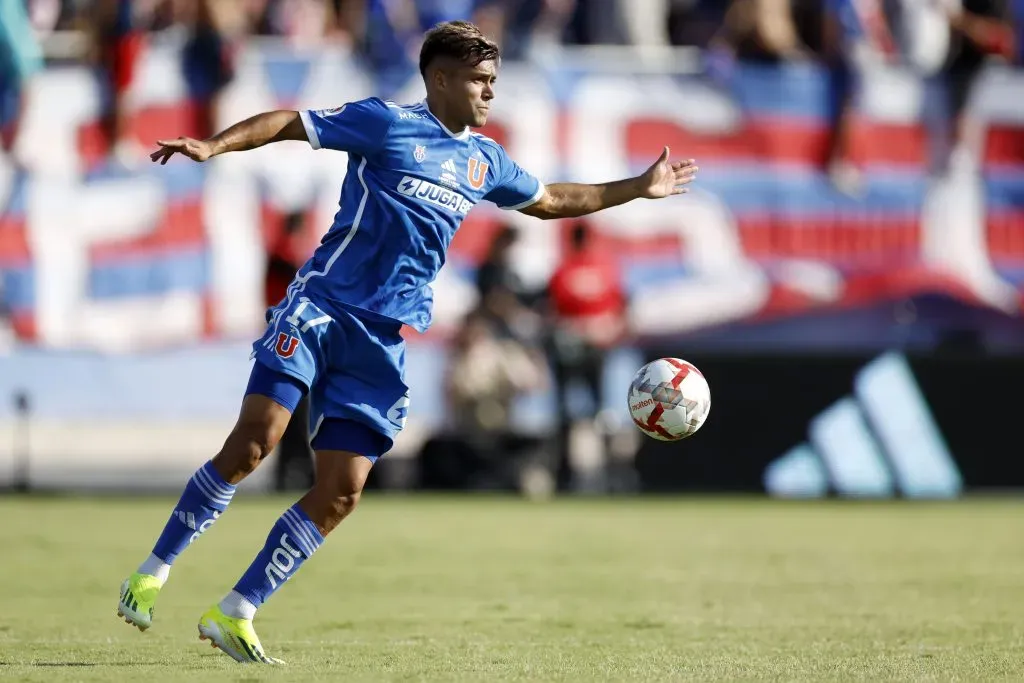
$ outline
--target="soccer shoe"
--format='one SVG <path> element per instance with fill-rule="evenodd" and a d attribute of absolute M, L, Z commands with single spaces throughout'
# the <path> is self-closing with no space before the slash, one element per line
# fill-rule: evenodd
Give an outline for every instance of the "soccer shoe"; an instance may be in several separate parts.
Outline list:
<path fill-rule="evenodd" d="M 225 615 L 216 604 L 206 612 L 200 619 L 198 626 L 200 640 L 210 640 L 212 647 L 220 649 L 240 663 L 255 663 L 279 665 L 286 663 L 281 660 L 266 656 L 253 626 L 252 620 L 233 618 Z"/>
<path fill-rule="evenodd" d="M 124 618 L 125 622 L 134 625 L 141 631 L 146 631 L 152 624 L 155 602 L 163 583 L 157 577 L 136 572 L 122 583 L 117 611 L 117 615 Z"/>

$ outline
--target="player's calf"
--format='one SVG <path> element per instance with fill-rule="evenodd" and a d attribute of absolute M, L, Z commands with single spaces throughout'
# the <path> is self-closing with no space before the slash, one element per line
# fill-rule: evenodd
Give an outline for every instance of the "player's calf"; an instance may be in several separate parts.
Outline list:
<path fill-rule="evenodd" d="M 312 489 L 299 501 L 299 505 L 308 515 L 324 535 L 328 534 L 346 517 L 354 510 L 360 499 L 365 482 L 373 463 L 367 458 L 355 453 L 339 451 L 316 451 L 317 463 L 316 481 Z"/>
<path fill-rule="evenodd" d="M 217 605 L 223 614 L 234 619 L 252 620 L 260 606 L 289 579 L 296 573 L 301 566 L 323 543 L 326 535 L 354 510 L 360 498 L 362 490 L 374 460 L 353 452 L 321 450 L 317 452 L 317 479 L 315 485 L 303 498 L 284 513 L 271 530 L 264 547 L 230 593 Z"/>

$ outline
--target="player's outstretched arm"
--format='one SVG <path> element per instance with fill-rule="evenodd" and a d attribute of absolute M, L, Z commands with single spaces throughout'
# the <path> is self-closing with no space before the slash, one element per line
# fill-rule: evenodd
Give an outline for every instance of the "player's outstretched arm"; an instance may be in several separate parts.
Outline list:
<path fill-rule="evenodd" d="M 202 162 L 214 156 L 228 152 L 249 150 L 274 142 L 286 140 L 307 141 L 307 136 L 298 111 L 279 110 L 262 113 L 235 124 L 218 134 L 205 140 L 198 140 L 182 136 L 172 140 L 158 140 L 159 149 L 150 155 L 152 161 L 165 164 L 176 152 L 198 162 Z"/>
<path fill-rule="evenodd" d="M 544 194 L 537 202 L 520 210 L 525 214 L 544 219 L 576 217 L 585 215 L 641 198 L 657 199 L 688 192 L 685 186 L 694 180 L 698 168 L 693 159 L 675 162 L 669 162 L 669 148 L 665 147 L 659 159 L 641 175 L 634 178 L 599 184 L 559 183 L 548 185 Z"/>

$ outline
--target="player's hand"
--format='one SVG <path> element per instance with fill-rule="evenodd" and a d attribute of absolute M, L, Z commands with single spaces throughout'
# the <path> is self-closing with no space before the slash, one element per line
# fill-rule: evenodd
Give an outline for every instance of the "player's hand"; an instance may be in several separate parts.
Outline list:
<path fill-rule="evenodd" d="M 698 169 L 693 159 L 674 162 L 669 161 L 669 147 L 666 146 L 658 160 L 639 178 L 640 184 L 640 196 L 646 198 L 661 198 L 688 192 L 686 186 L 694 180 Z"/>
<path fill-rule="evenodd" d="M 213 145 L 206 141 L 183 137 L 179 137 L 173 140 L 157 140 L 160 149 L 150 154 L 151 160 L 164 165 L 176 152 L 198 162 L 203 162 L 215 155 Z"/>

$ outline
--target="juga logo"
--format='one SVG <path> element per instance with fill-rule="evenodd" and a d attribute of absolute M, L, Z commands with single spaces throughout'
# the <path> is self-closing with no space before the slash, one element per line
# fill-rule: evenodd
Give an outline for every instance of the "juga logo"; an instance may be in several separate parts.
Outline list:
<path fill-rule="evenodd" d="M 408 176 L 404 176 L 397 187 L 399 193 L 448 209 L 458 214 L 465 215 L 473 207 L 472 203 L 459 193 L 424 180 Z"/>

